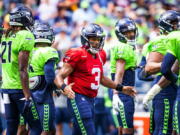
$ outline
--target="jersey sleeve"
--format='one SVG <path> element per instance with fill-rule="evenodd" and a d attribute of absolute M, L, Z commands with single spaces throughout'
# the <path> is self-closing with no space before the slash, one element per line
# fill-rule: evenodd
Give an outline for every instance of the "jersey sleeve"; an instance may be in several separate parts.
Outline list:
<path fill-rule="evenodd" d="M 115 47 L 116 51 L 115 58 L 116 60 L 121 59 L 126 60 L 128 57 L 128 49 L 124 46 L 120 46 L 119 48 L 119 45 L 116 49 Z"/>
<path fill-rule="evenodd" d="M 32 51 L 32 50 L 34 46 L 35 42 L 33 34 L 27 31 L 25 31 L 20 34 L 20 39 L 18 40 L 21 40 L 20 45 L 19 51 Z"/>
<path fill-rule="evenodd" d="M 157 52 L 162 54 L 165 55 L 166 50 L 167 50 L 165 46 L 167 46 L 167 42 L 166 44 L 165 41 L 161 41 L 163 40 L 157 42 L 152 43 L 152 50 L 150 51 L 155 52 Z M 166 39 L 162 39 L 164 40 Z"/>
<path fill-rule="evenodd" d="M 46 52 L 45 54 L 44 52 L 44 60 L 45 64 L 48 60 L 51 60 L 49 59 L 55 60 L 56 64 L 59 60 L 59 58 L 57 50 L 56 50 L 53 48 L 49 47 Z"/>
<path fill-rule="evenodd" d="M 64 59 L 63 57 L 63 62 L 66 63 L 70 64 L 74 69 L 76 65 L 80 60 L 80 58 L 81 52 L 75 49 L 71 49 L 69 50 L 65 53 Z"/>

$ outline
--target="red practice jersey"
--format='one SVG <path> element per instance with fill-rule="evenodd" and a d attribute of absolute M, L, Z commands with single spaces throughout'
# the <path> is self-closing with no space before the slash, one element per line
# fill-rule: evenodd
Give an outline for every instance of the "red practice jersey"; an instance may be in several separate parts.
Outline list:
<path fill-rule="evenodd" d="M 86 49 L 82 48 L 73 48 L 67 51 L 63 60 L 63 62 L 70 64 L 73 68 L 74 70 L 68 77 L 68 84 L 72 83 L 76 83 L 72 86 L 73 91 L 80 94 L 85 95 L 89 97 L 96 97 L 98 88 L 99 88 L 100 82 L 103 72 L 103 65 L 105 64 L 106 58 L 106 54 L 104 50 L 103 50 L 96 54 L 96 56 L 94 59 L 93 55 L 88 52 L 87 51 Z"/>

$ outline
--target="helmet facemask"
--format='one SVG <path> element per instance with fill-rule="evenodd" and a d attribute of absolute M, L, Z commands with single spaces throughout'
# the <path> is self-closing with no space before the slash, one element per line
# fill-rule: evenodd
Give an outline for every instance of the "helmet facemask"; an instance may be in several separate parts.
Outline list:
<path fill-rule="evenodd" d="M 118 37 L 120 37 L 119 40 L 124 42 L 130 45 L 135 46 L 136 46 L 138 33 L 136 27 L 132 27 L 132 28 L 127 29 L 129 30 L 123 31 L 124 30 L 120 31 L 117 29 L 116 29 L 118 32 L 117 31 Z"/>
<path fill-rule="evenodd" d="M 89 46 L 90 46 L 88 50 L 92 53 L 95 54 L 99 52 L 103 47 L 104 43 L 104 37 L 88 37 Z"/>
<path fill-rule="evenodd" d="M 125 39 L 127 44 L 134 46 L 136 46 L 136 42 L 137 38 L 136 40 L 137 34 L 136 30 L 130 30 L 125 32 L 121 35 L 123 35 Z"/>

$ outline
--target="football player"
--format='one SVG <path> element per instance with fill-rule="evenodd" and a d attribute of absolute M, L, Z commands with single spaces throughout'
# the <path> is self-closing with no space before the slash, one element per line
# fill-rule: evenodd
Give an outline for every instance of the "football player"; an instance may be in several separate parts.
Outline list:
<path fill-rule="evenodd" d="M 112 80 L 125 86 L 130 86 L 134 87 L 135 83 L 135 75 L 136 61 L 136 57 L 135 48 L 137 35 L 138 33 L 137 28 L 135 23 L 132 19 L 128 18 L 125 18 L 118 21 L 115 26 L 115 32 L 117 37 L 119 41 L 117 43 L 111 50 L 111 70 Z M 133 124 L 133 117 L 135 109 L 134 108 L 134 101 L 133 97 L 120 92 L 114 91 L 113 98 L 113 110 L 116 115 L 117 115 L 119 123 L 119 134 L 122 135 L 131 135 L 134 133 Z"/>
<path fill-rule="evenodd" d="M 99 86 L 101 84 L 106 87 L 112 88 L 122 92 L 133 96 L 135 93 L 133 87 L 128 86 L 124 86 L 114 82 L 108 78 L 103 75 L 103 66 L 106 60 L 106 55 L 103 49 L 105 35 L 102 28 L 98 24 L 91 23 L 84 27 L 81 32 L 81 39 L 82 47 L 76 48 L 71 49 L 67 51 L 63 60 L 64 64 L 63 66 L 57 75 L 55 81 L 57 87 L 62 89 L 63 91 L 68 89 L 72 89 L 75 93 L 75 99 L 68 99 L 68 110 L 72 113 L 73 119 L 73 135 L 87 134 L 88 135 L 95 135 L 94 116 L 93 118 L 94 112 L 94 97 L 96 97 Z M 64 83 L 64 79 L 68 76 L 68 85 Z"/>
<path fill-rule="evenodd" d="M 176 11 L 170 10 L 168 11 L 167 11 L 161 15 L 158 22 L 161 33 L 162 34 L 149 42 L 149 47 L 148 45 L 149 50 L 149 54 L 147 58 L 147 63 L 145 66 L 145 71 L 146 75 L 156 74 L 157 76 L 154 81 L 154 85 L 151 89 L 146 95 L 143 100 L 143 104 L 146 106 L 149 101 L 153 99 L 152 109 L 151 111 L 150 130 L 151 134 L 155 135 L 164 134 L 171 134 L 173 130 L 172 121 L 173 108 L 175 99 L 176 99 L 177 87 L 175 83 L 171 83 L 162 89 L 159 85 L 155 84 L 161 79 L 162 75 L 160 72 L 161 64 L 165 54 L 166 54 L 168 49 L 172 47 L 167 44 L 167 37 L 166 35 L 171 32 L 177 30 L 178 26 L 178 16 Z"/>
<path fill-rule="evenodd" d="M 1 112 L 0 112 L 0 135 L 3 132 L 2 118 L 1 118 L 2 116 L 1 116 Z M 2 24 L 0 24 L 0 42 L 1 42 L 1 39 L 3 34 L 3 27 Z M 0 70 L 0 86 L 1 86 L 1 82 L 2 82 L 2 74 Z M 0 97 L 0 101 L 1 101 L 1 97 Z M 0 105 L 0 107 L 2 106 Z M 1 64 L 1 63 L 0 63 Z M 0 65 L 1 66 L 1 65 Z M 1 67 L 0 67 L 1 68 Z"/>
<path fill-rule="evenodd" d="M 34 38 L 33 34 L 29 31 L 33 25 L 34 22 L 33 17 L 31 12 L 28 8 L 23 5 L 19 5 L 14 9 L 10 13 L 10 28 L 6 30 L 6 31 L 2 38 L 1 43 L 1 50 L 2 72 L 2 84 L 1 91 L 3 99 L 5 106 L 5 110 L 7 126 L 7 135 L 16 135 L 18 127 L 20 112 L 24 116 L 28 123 L 31 130 L 31 135 L 39 135 L 41 131 L 39 127 L 39 120 L 37 115 L 33 115 L 32 112 L 36 112 L 37 113 L 34 105 L 32 101 L 31 94 L 29 88 L 29 81 L 27 69 L 29 59 L 29 55 L 32 50 L 34 46 Z"/>
<path fill-rule="evenodd" d="M 53 31 L 48 24 L 45 24 L 37 22 L 38 23 L 35 23 L 33 32 L 35 39 L 35 46 L 32 52 L 32 56 L 29 68 L 30 68 L 29 74 L 30 78 L 30 88 L 32 91 L 34 101 L 36 105 L 38 111 L 42 129 L 42 131 L 41 135 L 49 135 L 54 134 L 55 130 L 55 108 L 52 93 L 56 88 L 54 84 L 55 74 L 55 66 L 59 61 L 58 53 L 56 49 L 52 48 L 51 46 L 54 40 L 54 35 Z"/>
<path fill-rule="evenodd" d="M 179 30 L 177 31 L 172 32 L 167 36 L 168 40 L 168 45 L 171 46 L 168 51 L 163 60 L 161 68 L 161 71 L 164 76 L 167 80 L 171 81 L 171 83 L 176 83 L 176 82 L 178 79 L 177 75 L 171 71 L 171 67 L 172 67 L 176 60 L 177 59 L 180 64 L 180 33 L 180 32 Z M 180 85 L 178 81 L 178 87 L 177 96 L 174 108 L 173 126 L 174 129 L 178 135 L 180 135 L 180 102 Z M 178 66 L 177 65 L 179 72 L 179 63 Z"/>

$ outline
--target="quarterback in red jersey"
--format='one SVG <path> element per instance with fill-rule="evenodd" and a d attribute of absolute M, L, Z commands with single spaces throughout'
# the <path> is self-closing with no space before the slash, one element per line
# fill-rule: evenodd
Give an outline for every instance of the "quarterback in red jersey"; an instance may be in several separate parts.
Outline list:
<path fill-rule="evenodd" d="M 76 48 L 68 50 L 63 61 L 71 65 L 75 72 L 72 72 L 68 77 L 68 83 L 74 83 L 76 84 L 72 86 L 73 91 L 77 93 L 85 95 L 89 97 L 96 97 L 98 88 L 99 88 L 100 81 L 102 77 L 103 73 L 103 64 L 105 63 L 106 59 L 105 53 L 103 50 L 98 53 L 94 55 L 92 55 L 84 48 Z"/>
<path fill-rule="evenodd" d="M 118 90 L 125 94 L 133 96 L 135 95 L 135 90 L 130 86 L 123 86 L 119 84 L 114 83 L 111 79 L 108 78 L 103 75 L 103 66 L 106 60 L 106 55 L 103 49 L 105 35 L 102 28 L 98 25 L 93 23 L 84 27 L 81 32 L 81 39 L 82 47 L 78 48 L 71 49 L 67 51 L 63 60 L 64 62 L 63 66 L 57 75 L 55 81 L 57 87 L 67 91 L 71 89 L 75 92 L 75 99 L 68 99 L 68 110 L 72 113 L 73 119 L 73 135 L 79 135 L 83 134 L 91 135 L 95 135 L 94 118 L 93 119 L 94 111 L 94 97 L 96 97 L 98 88 L 100 84 L 106 87 Z M 68 85 L 64 84 L 64 80 L 68 76 Z M 70 97 L 74 96 L 73 93 L 68 93 L 67 96 Z"/>

